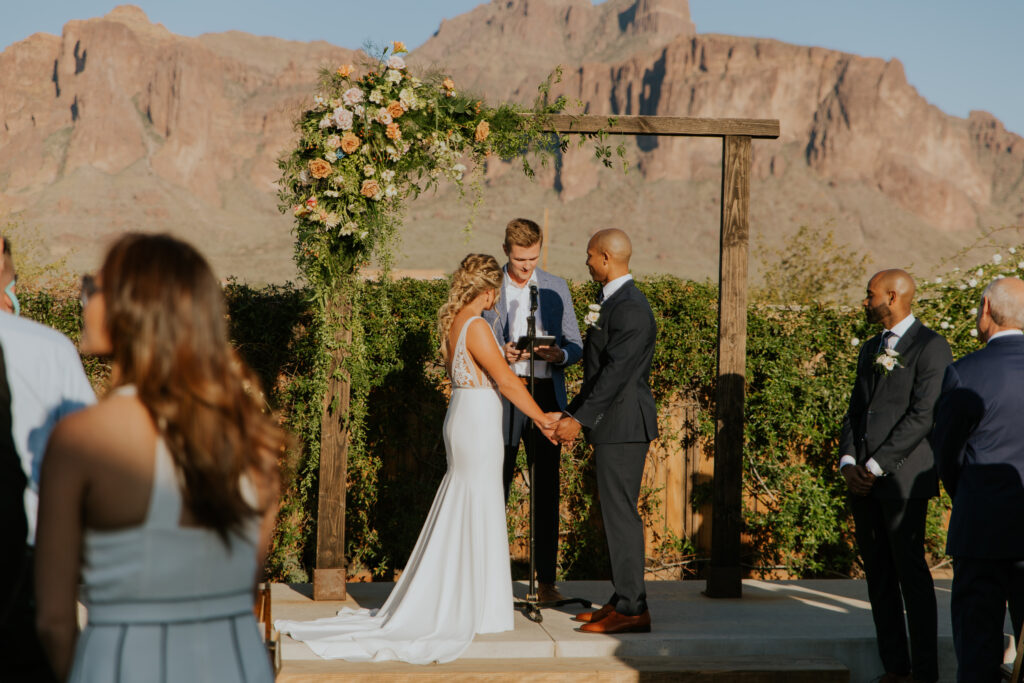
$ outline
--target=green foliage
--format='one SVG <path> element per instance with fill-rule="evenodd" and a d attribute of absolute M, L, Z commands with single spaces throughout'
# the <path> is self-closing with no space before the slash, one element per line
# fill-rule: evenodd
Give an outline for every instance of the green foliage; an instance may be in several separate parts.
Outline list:
<path fill-rule="evenodd" d="M 832 230 L 803 225 L 789 237 L 781 248 L 765 250 L 761 257 L 764 281 L 763 287 L 754 291 L 754 299 L 773 304 L 837 304 L 845 301 L 853 288 L 860 287 L 868 257 L 848 245 L 837 243 Z"/>

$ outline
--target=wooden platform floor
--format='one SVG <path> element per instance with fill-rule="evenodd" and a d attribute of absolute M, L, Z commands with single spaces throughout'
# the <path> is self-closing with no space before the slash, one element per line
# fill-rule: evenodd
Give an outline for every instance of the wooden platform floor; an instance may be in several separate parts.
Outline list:
<path fill-rule="evenodd" d="M 665 681 L 770 682 L 868 683 L 881 675 L 865 582 L 849 580 L 769 581 L 746 580 L 742 599 L 713 600 L 703 596 L 704 581 L 648 582 L 652 633 L 609 636 L 579 633 L 570 617 L 584 608 L 575 605 L 543 611 L 543 622 L 535 624 L 517 612 L 514 631 L 477 636 L 462 659 L 448 664 L 419 666 L 396 663 L 355 663 L 319 659 L 304 644 L 282 637 L 283 666 L 277 680 L 286 683 L 397 681 L 565 682 L 621 683 Z M 389 583 L 350 583 L 347 602 L 313 602 L 309 585 L 273 586 L 273 618 L 311 619 L 334 615 L 341 606 L 381 606 L 393 586 Z M 937 579 L 941 681 L 955 681 L 955 666 L 949 615 L 949 579 Z M 559 585 L 564 594 L 601 603 L 611 592 L 608 582 L 570 582 Z M 516 597 L 525 597 L 526 584 L 516 583 Z M 1007 637 L 1007 656 L 1012 659 L 1012 645 Z"/>

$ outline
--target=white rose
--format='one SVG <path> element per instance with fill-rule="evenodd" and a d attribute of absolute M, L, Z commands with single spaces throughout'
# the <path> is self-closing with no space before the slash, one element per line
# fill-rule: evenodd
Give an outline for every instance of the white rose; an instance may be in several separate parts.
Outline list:
<path fill-rule="evenodd" d="M 346 104 L 353 105 L 363 101 L 364 95 L 363 91 L 357 87 L 352 87 L 345 91 L 341 97 Z"/>
<path fill-rule="evenodd" d="M 406 68 L 406 63 L 402 57 L 394 55 L 389 58 L 388 62 L 388 66 L 392 69 L 402 69 Z"/>
<path fill-rule="evenodd" d="M 362 104 L 358 104 L 353 107 L 353 111 L 356 116 L 362 117 L 365 112 L 365 108 Z"/>
<path fill-rule="evenodd" d="M 393 122 L 393 118 L 389 112 L 385 108 L 381 108 L 376 115 L 376 120 L 383 125 L 388 125 Z"/>
<path fill-rule="evenodd" d="M 334 151 L 330 151 L 324 154 L 324 158 L 329 162 L 333 163 L 337 161 L 337 156 Z"/>
<path fill-rule="evenodd" d="M 386 74 L 386 81 L 393 83 L 399 83 L 402 79 L 402 75 L 400 71 L 393 69 L 389 69 Z"/>
<path fill-rule="evenodd" d="M 333 119 L 336 126 L 343 130 L 351 130 L 353 123 L 353 113 L 347 109 L 340 107 L 333 111 Z"/>
<path fill-rule="evenodd" d="M 898 352 L 891 348 L 886 348 L 885 350 L 885 354 L 886 356 L 894 358 L 898 356 Z"/>
<path fill-rule="evenodd" d="M 456 163 L 456 164 L 452 166 L 452 170 L 460 175 L 466 171 L 466 166 L 460 163 Z"/>
<path fill-rule="evenodd" d="M 585 324 L 590 325 L 590 326 L 595 325 L 599 318 L 599 313 L 593 311 L 589 311 L 586 315 L 584 319 Z"/>
<path fill-rule="evenodd" d="M 890 371 L 895 367 L 896 363 L 896 359 L 890 355 L 886 354 L 887 355 L 880 355 L 876 360 L 876 364 L 880 365 L 887 370 Z"/>
<path fill-rule="evenodd" d="M 399 93 L 399 101 L 405 109 L 413 109 L 416 99 L 412 90 L 408 88 L 403 88 Z"/>

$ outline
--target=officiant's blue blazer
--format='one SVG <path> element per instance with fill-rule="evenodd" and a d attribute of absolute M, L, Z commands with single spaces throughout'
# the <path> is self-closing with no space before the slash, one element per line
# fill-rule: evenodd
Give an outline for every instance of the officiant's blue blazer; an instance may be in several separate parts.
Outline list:
<path fill-rule="evenodd" d="M 560 408 L 564 410 L 567 405 L 567 395 L 564 376 L 564 369 L 580 360 L 582 353 L 582 340 L 567 281 L 537 267 L 536 272 L 539 300 L 540 326 L 547 334 L 555 337 L 555 344 L 566 353 L 565 361 L 560 364 L 551 364 L 554 389 Z M 484 311 L 483 316 L 491 325 L 500 343 L 504 344 L 512 340 L 509 320 L 508 301 L 502 296 L 493 311 Z M 508 434 L 508 411 L 506 406 L 505 416 L 506 422 L 504 432 Z"/>

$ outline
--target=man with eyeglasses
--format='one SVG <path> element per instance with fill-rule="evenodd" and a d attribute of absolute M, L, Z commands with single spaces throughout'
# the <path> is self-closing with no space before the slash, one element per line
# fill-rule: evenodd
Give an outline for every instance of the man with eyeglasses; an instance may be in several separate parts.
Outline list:
<path fill-rule="evenodd" d="M 51 681 L 53 677 L 36 635 L 32 578 L 39 476 L 43 456 L 49 435 L 60 418 L 95 402 L 95 395 L 84 371 L 76 348 L 68 338 L 45 325 L 20 317 L 20 304 L 15 291 L 17 279 L 9 241 L 0 236 L 0 351 L 3 355 L 10 407 L 10 433 L 1 435 L 13 444 L 14 452 L 4 448 L 4 457 L 16 460 L 2 462 L 3 471 L 20 469 L 24 477 L 5 477 L 3 496 L 23 499 L 24 516 L 17 519 L 0 519 L 0 554 L 9 567 L 13 585 L 6 586 L 0 619 L 0 657 L 4 674 L 14 680 Z"/>

